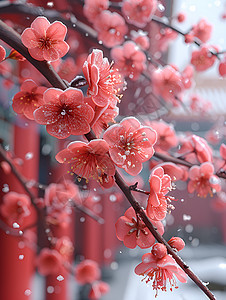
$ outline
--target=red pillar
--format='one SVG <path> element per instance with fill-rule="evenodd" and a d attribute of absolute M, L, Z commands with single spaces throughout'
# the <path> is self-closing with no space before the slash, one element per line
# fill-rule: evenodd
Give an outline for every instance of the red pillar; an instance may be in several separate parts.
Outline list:
<path fill-rule="evenodd" d="M 31 288 L 31 281 L 34 270 L 35 252 L 26 246 L 22 248 L 18 247 L 19 238 L 7 235 L 0 229 L 0 264 L 1 268 L 0 277 L 0 299 L 7 299 L 26 300 L 30 298 L 28 294 L 32 293 Z M 21 173 L 27 178 L 37 180 L 38 176 L 39 148 L 39 136 L 36 125 L 33 123 L 27 122 L 29 126 L 22 128 L 14 125 L 13 144 L 15 156 L 23 159 L 24 163 L 21 169 Z M 13 174 L 5 175 L 1 170 L 0 179 L 1 188 L 5 184 L 9 184 L 9 190 L 21 193 L 25 193 L 24 189 L 21 186 L 16 179 Z M 29 224 L 33 224 L 37 218 L 34 209 L 26 221 L 25 227 Z M 24 159 L 25 158 L 26 153 L 31 153 L 31 156 L 27 155 L 28 160 Z M 19 259 L 19 255 L 21 257 L 24 259 Z M 3 195 L 1 191 L 1 199 Z"/>

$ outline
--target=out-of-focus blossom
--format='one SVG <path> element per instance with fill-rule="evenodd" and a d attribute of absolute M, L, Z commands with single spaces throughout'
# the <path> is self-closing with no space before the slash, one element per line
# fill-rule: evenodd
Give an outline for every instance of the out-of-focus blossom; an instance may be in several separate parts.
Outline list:
<path fill-rule="evenodd" d="M 87 133 L 90 131 L 90 126 L 89 124 L 92 120 L 94 115 L 94 111 L 88 104 L 84 103 L 84 97 L 82 91 L 78 89 L 74 88 L 69 88 L 64 91 L 59 89 L 54 88 L 50 88 L 45 92 L 43 98 L 44 104 L 37 109 L 34 113 L 34 117 L 36 122 L 43 125 L 46 125 L 46 129 L 49 134 L 60 139 L 68 138 L 71 134 L 75 135 L 79 135 Z"/>
<path fill-rule="evenodd" d="M 3 201 L 0 207 L 0 211 L 3 217 L 5 217 L 10 224 L 13 224 L 14 222 L 22 224 L 25 217 L 29 216 L 31 213 L 31 203 L 30 199 L 27 195 L 14 192 L 10 192 L 3 196 Z"/>
<path fill-rule="evenodd" d="M 55 248 L 61 255 L 65 260 L 69 260 L 73 257 L 72 256 L 74 249 L 72 241 L 70 240 L 68 236 L 62 236 L 62 237 L 58 239 L 56 243 Z"/>
<path fill-rule="evenodd" d="M 109 5 L 109 1 L 107 0 L 85 0 L 84 2 L 84 6 L 83 8 L 84 14 L 91 23 L 93 23 L 99 16 L 101 12 L 108 9 Z"/>
<path fill-rule="evenodd" d="M 166 196 L 169 191 L 172 190 L 171 179 L 171 178 L 168 174 L 164 174 L 164 170 L 162 167 L 158 167 L 154 169 L 149 178 L 150 188 L 150 193 L 148 198 L 147 209 L 146 207 L 147 214 L 151 220 L 162 220 L 165 218 L 167 211 L 167 207 L 169 207 L 173 208 L 172 205 L 168 204 L 167 201 L 171 202 L 172 197 L 168 196 Z"/>
<path fill-rule="evenodd" d="M 207 101 L 197 95 L 192 95 L 190 103 L 190 109 L 195 113 L 206 113 L 210 111 L 212 107 L 212 105 L 210 101 Z"/>
<path fill-rule="evenodd" d="M 220 154 L 222 158 L 226 161 L 226 146 L 223 142 L 220 147 Z"/>
<path fill-rule="evenodd" d="M 136 80 L 140 75 L 146 68 L 146 56 L 133 41 L 127 41 L 121 46 L 116 47 L 111 50 L 111 56 L 114 61 L 116 66 L 123 75 L 127 76 L 132 80 Z"/>
<path fill-rule="evenodd" d="M 224 58 L 220 63 L 218 68 L 220 76 L 225 77 L 226 77 L 226 56 L 225 54 Z"/>
<path fill-rule="evenodd" d="M 33 112 L 42 105 L 44 104 L 43 95 L 47 88 L 43 86 L 39 86 L 32 80 L 25 80 L 21 86 L 21 91 L 14 95 L 12 107 L 15 112 L 19 114 L 23 114 L 26 117 L 31 120 L 34 120 Z"/>
<path fill-rule="evenodd" d="M 38 270 L 41 275 L 45 276 L 53 274 L 56 274 L 61 270 L 62 264 L 63 261 L 61 256 L 58 251 L 54 250 L 56 249 L 43 248 L 40 253 L 37 259 L 37 264 Z"/>
<path fill-rule="evenodd" d="M 217 192 L 221 190 L 220 179 L 215 175 L 214 174 L 214 168 L 213 164 L 209 162 L 204 162 L 206 163 L 203 163 L 199 166 L 196 165 L 190 168 L 188 175 L 190 180 L 188 184 L 188 192 L 192 194 L 195 190 L 197 192 L 198 196 L 202 197 L 206 197 L 208 194 L 213 195 L 213 192 Z"/>
<path fill-rule="evenodd" d="M 42 17 L 38 17 L 32 22 L 31 27 L 24 30 L 21 36 L 22 43 L 27 47 L 30 54 L 34 59 L 41 61 L 45 60 L 48 61 L 53 61 L 57 60 L 62 57 L 68 52 L 69 48 L 68 44 L 64 41 L 67 31 L 67 27 L 59 21 L 55 21 L 52 25 L 46 18 L 41 16 Z"/>
<path fill-rule="evenodd" d="M 188 34 L 191 34 L 196 37 L 202 42 L 205 43 L 210 39 L 212 31 L 212 25 L 208 23 L 205 19 L 201 19 L 197 24 L 193 26 L 192 31 Z"/>
<path fill-rule="evenodd" d="M 155 151 L 168 151 L 170 148 L 175 147 L 176 147 L 178 143 L 178 139 L 176 135 L 175 131 L 172 125 L 168 124 L 163 121 L 152 121 L 150 122 L 145 122 L 145 124 L 149 126 L 155 130 L 157 134 L 157 141 L 155 145 L 154 146 Z"/>
<path fill-rule="evenodd" d="M 170 43 L 171 42 L 177 38 L 178 35 L 179 34 L 170 28 L 162 28 L 157 30 L 159 30 L 159 31 L 155 36 L 155 43 L 156 41 L 158 51 L 165 52 L 167 50 Z"/>
<path fill-rule="evenodd" d="M 140 173 L 142 169 L 142 163 L 148 160 L 153 156 L 154 152 L 153 147 L 156 141 L 156 132 L 151 128 L 147 126 L 142 126 L 136 118 L 132 117 L 129 117 L 124 119 L 118 124 L 113 125 L 106 130 L 103 136 L 103 139 L 106 140 L 109 145 L 109 152 L 112 159 L 117 166 L 122 168 L 129 174 L 134 176 Z"/>
<path fill-rule="evenodd" d="M 97 30 L 98 34 L 98 41 L 102 41 L 103 45 L 110 48 L 120 44 L 124 41 L 124 37 L 126 34 L 128 30 L 128 28 L 123 17 L 117 13 L 108 11 L 102 11 L 98 17 L 94 22 L 94 28 Z"/>
<path fill-rule="evenodd" d="M 87 283 L 91 284 L 96 281 L 99 280 L 101 273 L 100 275 L 100 270 L 98 265 L 95 261 L 87 259 L 77 265 L 75 269 L 75 277 L 78 282 L 78 283 L 83 284 L 87 284 Z"/>
<path fill-rule="evenodd" d="M 157 69 L 153 72 L 151 76 L 152 82 L 153 92 L 157 95 L 162 97 L 165 101 L 169 101 L 173 103 L 175 103 L 175 97 L 179 97 L 184 88 L 182 80 L 181 74 L 172 67 L 168 65 L 161 69 Z"/>
<path fill-rule="evenodd" d="M 204 138 L 200 137 L 196 135 L 190 135 L 186 137 L 185 137 L 182 141 L 180 149 L 178 152 L 184 156 L 186 160 L 192 163 L 196 163 L 197 161 L 201 163 L 208 161 L 212 162 L 212 150 Z"/>
<path fill-rule="evenodd" d="M 106 282 L 101 281 L 97 281 L 93 283 L 92 283 L 90 292 L 89 293 L 89 299 L 96 300 L 98 300 L 99 299 L 109 291 L 110 287 Z"/>
<path fill-rule="evenodd" d="M 150 45 L 148 34 L 148 33 L 141 30 L 136 31 L 132 30 L 130 33 L 133 41 L 143 50 L 148 50 L 148 49 Z"/>
<path fill-rule="evenodd" d="M 133 208 L 131 207 L 125 212 L 124 216 L 120 217 L 118 220 L 115 225 L 116 229 L 116 234 L 119 240 L 123 242 L 125 246 L 132 249 L 138 246 L 143 249 L 151 247 L 155 242 L 155 238 L 154 237 L 144 223 L 136 214 Z M 157 228 L 158 232 L 162 235 L 164 232 L 164 228 L 161 222 L 157 221 L 152 221 L 152 224 Z"/>
<path fill-rule="evenodd" d="M 217 58 L 216 57 L 216 56 L 211 53 L 210 50 L 217 51 L 218 51 L 218 48 L 214 46 L 211 47 L 207 46 L 202 46 L 201 49 L 197 50 L 192 52 L 191 63 L 195 68 L 197 72 L 198 70 L 199 72 L 204 71 L 210 68 L 215 62 Z"/>
<path fill-rule="evenodd" d="M 115 173 L 115 166 L 113 162 L 107 154 L 109 147 L 106 141 L 99 139 L 95 139 L 88 143 L 81 142 L 77 141 L 70 143 L 67 148 L 59 152 L 56 156 L 56 160 L 61 163 L 65 163 L 70 165 L 71 172 L 76 174 L 79 176 L 87 179 L 92 178 L 96 180 L 102 180 L 102 175 L 105 174 L 112 177 Z"/>
<path fill-rule="evenodd" d="M 183 13 L 179 13 L 176 18 L 178 19 L 176 20 L 180 23 L 184 22 L 186 18 L 186 15 Z"/>
<path fill-rule="evenodd" d="M 83 72 L 89 86 L 88 88 L 87 95 L 92 98 L 92 99 L 97 106 L 104 107 L 108 106 L 109 103 L 114 107 L 119 100 L 117 96 L 120 88 L 123 84 L 122 78 L 118 71 L 112 67 L 109 63 L 107 58 L 103 58 L 103 51 L 96 49 L 94 49 L 85 62 L 83 66 Z"/>
<path fill-rule="evenodd" d="M 156 295 L 157 297 L 158 290 L 167 291 L 166 286 L 167 288 L 167 281 L 169 281 L 171 291 L 173 287 L 177 288 L 176 281 L 174 275 L 180 282 L 184 283 L 188 280 L 185 272 L 179 267 L 173 258 L 169 255 L 167 255 L 167 250 L 163 251 L 162 248 L 166 246 L 159 244 L 155 244 L 152 249 L 152 253 L 147 253 L 142 256 L 142 262 L 135 269 L 135 273 L 138 275 L 144 276 L 144 280 L 148 283 L 149 281 L 153 280 L 152 288 L 156 291 Z M 154 253 L 158 253 L 155 256 Z"/>
<path fill-rule="evenodd" d="M 150 21 L 156 10 L 157 6 L 157 1 L 155 0 L 123 0 L 122 7 L 122 11 L 125 16 L 128 23 L 135 25 L 142 28 L 143 27 Z"/>
<path fill-rule="evenodd" d="M 183 71 L 181 74 L 182 77 L 182 81 L 185 89 L 189 89 L 192 86 L 194 73 L 194 69 L 192 65 L 188 65 Z"/>

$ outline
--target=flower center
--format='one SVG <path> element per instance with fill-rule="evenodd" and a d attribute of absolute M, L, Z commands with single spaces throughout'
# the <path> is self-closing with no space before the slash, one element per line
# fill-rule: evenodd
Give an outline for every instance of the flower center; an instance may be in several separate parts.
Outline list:
<path fill-rule="evenodd" d="M 50 38 L 46 37 L 47 38 L 41 38 L 39 39 L 40 47 L 40 48 L 44 50 L 44 49 L 49 50 L 47 49 L 51 48 L 53 42 Z"/>

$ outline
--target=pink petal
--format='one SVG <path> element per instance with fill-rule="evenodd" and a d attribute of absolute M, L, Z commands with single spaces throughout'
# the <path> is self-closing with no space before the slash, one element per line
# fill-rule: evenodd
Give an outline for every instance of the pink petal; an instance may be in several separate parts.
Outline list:
<path fill-rule="evenodd" d="M 62 105 L 64 104 L 68 106 L 77 105 L 82 104 L 83 102 L 84 97 L 82 91 L 78 89 L 74 88 L 68 88 L 61 94 L 60 95 L 59 99 Z"/>
<path fill-rule="evenodd" d="M 59 108 L 53 105 L 48 104 L 42 106 L 36 110 L 35 109 L 34 115 L 35 121 L 40 124 L 46 125 L 47 124 L 51 124 L 57 122 L 61 117 L 61 115 L 59 113 Z"/>
<path fill-rule="evenodd" d="M 129 220 L 124 216 L 123 216 L 119 218 L 115 225 L 117 238 L 121 241 L 123 241 L 125 236 L 126 236 L 131 228 L 127 224 L 126 226 L 126 222 L 127 222 L 131 221 Z"/>
<path fill-rule="evenodd" d="M 32 22 L 31 27 L 32 29 L 36 30 L 39 35 L 45 37 L 46 35 L 46 31 L 50 25 L 50 23 L 47 19 L 47 18 L 41 16 L 39 17 L 38 17 Z"/>
<path fill-rule="evenodd" d="M 59 57 L 64 57 L 62 56 L 66 55 L 69 50 L 69 45 L 64 41 L 58 41 L 57 45 L 56 46 L 56 50 L 58 53 Z"/>
<path fill-rule="evenodd" d="M 35 48 L 29 48 L 28 50 L 30 54 L 33 58 L 37 60 L 42 61 L 44 60 L 43 50 L 41 48 L 37 47 Z"/>
<path fill-rule="evenodd" d="M 57 154 L 55 157 L 58 162 L 61 163 L 71 162 L 71 159 L 75 157 L 75 154 L 74 153 L 69 151 L 68 149 L 65 149 L 63 150 L 58 153 Z"/>
<path fill-rule="evenodd" d="M 153 190 L 154 193 L 159 193 L 161 189 L 162 185 L 161 179 L 158 176 L 154 175 L 151 174 L 149 180 L 150 185 L 150 189 Z"/>
<path fill-rule="evenodd" d="M 192 166 L 189 171 L 189 177 L 191 180 L 195 180 L 199 178 L 200 176 L 200 167 L 196 166 Z"/>
<path fill-rule="evenodd" d="M 124 240 L 124 244 L 127 248 L 134 249 L 137 245 L 137 243 L 136 232 L 133 232 L 133 233 L 129 235 L 125 235 Z"/>
<path fill-rule="evenodd" d="M 101 156 L 98 156 L 96 157 L 98 165 L 102 171 L 107 174 L 107 175 L 112 176 L 115 174 L 115 166 L 113 162 L 112 161 L 109 156 L 105 155 Z"/>
<path fill-rule="evenodd" d="M 155 192 L 151 191 L 150 190 L 150 194 L 148 200 L 148 206 L 151 205 L 155 207 L 157 207 L 161 204 L 160 203 L 158 196 Z"/>
<path fill-rule="evenodd" d="M 69 137 L 71 134 L 71 128 L 69 124 L 65 122 L 64 118 L 60 119 L 56 122 L 52 124 L 47 125 L 46 128 L 47 132 L 51 135 L 57 138 L 62 139 Z"/>
<path fill-rule="evenodd" d="M 37 85 L 33 80 L 29 79 L 30 80 L 26 80 L 22 83 L 21 87 L 21 91 L 28 92 L 32 92 L 33 89 L 38 87 Z"/>
<path fill-rule="evenodd" d="M 162 167 L 158 167 L 156 168 L 155 168 L 153 172 L 152 173 L 152 174 L 160 177 L 160 178 L 163 177 L 164 173 L 164 169 Z"/>
<path fill-rule="evenodd" d="M 127 217 L 129 220 L 132 220 L 132 218 L 138 219 L 137 218 L 134 210 L 131 206 L 129 209 L 128 208 L 124 214 L 126 218 Z"/>
<path fill-rule="evenodd" d="M 212 163 L 208 162 L 204 162 L 206 163 L 202 163 L 200 167 L 200 174 L 202 174 L 206 177 L 211 177 L 209 176 L 213 175 L 214 171 L 214 167 Z"/>
<path fill-rule="evenodd" d="M 141 124 L 140 123 L 136 118 L 132 117 L 126 117 L 128 118 L 124 118 L 123 121 L 120 122 L 120 125 L 123 126 L 125 131 L 128 132 L 135 131 L 135 130 L 140 128 Z"/>
<path fill-rule="evenodd" d="M 64 93 L 65 92 L 61 90 L 56 88 L 50 88 L 44 93 L 43 98 L 45 103 L 58 104 L 60 105 L 60 103 L 59 99 L 60 95 Z"/>
<path fill-rule="evenodd" d="M 78 118 L 74 117 L 73 119 L 72 117 L 70 124 L 71 124 L 70 126 L 71 130 L 71 134 L 76 135 L 80 135 L 88 133 L 90 130 L 90 126 L 89 124 L 86 120 L 82 118 Z"/>
<path fill-rule="evenodd" d="M 59 40 L 64 40 L 67 32 L 67 27 L 62 23 L 58 21 L 55 21 L 49 26 L 46 32 L 46 36 L 50 38 L 50 39 Z"/>
<path fill-rule="evenodd" d="M 94 139 L 96 140 L 92 140 L 89 144 L 89 147 L 93 149 L 94 153 L 99 155 L 101 156 L 107 153 L 105 152 L 108 152 L 109 148 L 109 146 L 106 141 L 105 141 L 101 139 Z"/>
<path fill-rule="evenodd" d="M 148 229 L 145 230 L 149 233 L 146 235 L 141 232 L 140 233 L 139 237 L 137 239 L 137 245 L 142 249 L 148 248 L 152 246 L 155 242 L 155 238 L 154 237 L 148 230 Z"/>
<path fill-rule="evenodd" d="M 58 60 L 60 57 L 57 50 L 54 48 L 52 47 L 48 49 L 44 49 L 43 52 L 43 56 L 46 61 L 50 61 L 49 62 Z"/>
<path fill-rule="evenodd" d="M 37 48 L 39 46 L 39 42 L 37 34 L 30 28 L 28 28 L 24 30 L 21 36 L 21 40 L 24 45 L 28 48 L 30 49 Z"/>

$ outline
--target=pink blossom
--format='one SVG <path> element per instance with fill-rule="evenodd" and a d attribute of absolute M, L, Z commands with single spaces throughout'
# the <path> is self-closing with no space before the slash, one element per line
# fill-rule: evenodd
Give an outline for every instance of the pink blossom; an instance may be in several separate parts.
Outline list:
<path fill-rule="evenodd" d="M 53 88 L 49 88 L 44 94 L 43 101 L 44 99 L 44 104 L 34 112 L 34 117 L 36 122 L 40 124 L 46 125 L 46 129 L 49 134 L 58 138 L 63 139 L 68 137 L 72 134 L 75 135 L 79 135 L 87 133 L 90 131 L 90 126 L 89 124 L 92 120 L 94 115 L 94 111 L 89 105 L 84 103 L 84 97 L 82 91 L 78 89 L 74 88 L 69 88 L 64 91 L 59 89 Z"/>
<path fill-rule="evenodd" d="M 152 253 L 147 253 L 142 256 L 142 262 L 135 269 L 135 273 L 138 275 L 144 276 L 144 280 L 148 283 L 149 281 L 153 280 L 152 288 L 156 291 L 156 295 L 157 297 L 158 290 L 167 291 L 166 289 L 167 281 L 169 281 L 170 289 L 173 287 L 177 288 L 176 281 L 174 276 L 176 276 L 179 281 L 183 283 L 187 282 L 185 272 L 177 266 L 177 264 L 173 258 L 169 255 L 167 255 L 167 252 L 161 251 L 164 245 L 156 244 L 153 247 Z M 154 255 L 155 250 L 160 251 L 159 255 Z M 162 247 L 157 247 L 159 245 Z"/>
<path fill-rule="evenodd" d="M 0 207 L 0 211 L 3 217 L 6 218 L 9 223 L 12 224 L 15 222 L 20 223 L 22 224 L 25 217 L 29 216 L 31 213 L 31 203 L 30 199 L 27 195 L 14 192 L 10 192 L 3 196 L 3 201 Z"/>
<path fill-rule="evenodd" d="M 103 42 L 103 45 L 110 48 L 120 44 L 124 41 L 124 37 L 126 34 L 128 30 L 128 28 L 123 17 L 117 13 L 108 11 L 102 11 L 98 17 L 94 22 L 94 28 L 97 30 L 98 34 L 98 40 Z"/>
<path fill-rule="evenodd" d="M 97 300 L 101 298 L 104 294 L 108 293 L 109 289 L 110 289 L 109 285 L 105 282 L 101 281 L 97 281 L 93 283 L 92 283 L 90 292 L 89 293 L 89 299 Z"/>
<path fill-rule="evenodd" d="M 122 11 L 125 16 L 128 23 L 135 25 L 139 27 L 143 27 L 150 21 L 156 10 L 157 6 L 157 1 L 155 0 L 123 0 L 122 7 Z"/>
<path fill-rule="evenodd" d="M 115 225 L 116 229 L 116 234 L 119 240 L 123 242 L 125 246 L 132 249 L 138 246 L 143 249 L 151 247 L 155 242 L 155 238 L 154 237 L 150 232 L 144 223 L 136 214 L 133 208 L 131 207 L 125 212 L 124 216 L 120 217 L 116 223 Z M 164 232 L 164 228 L 161 222 L 157 221 L 152 221 L 153 225 L 157 228 L 158 232 L 162 235 Z"/>
<path fill-rule="evenodd" d="M 224 58 L 220 63 L 218 68 L 220 76 L 225 77 L 226 77 L 226 56 L 225 54 Z"/>
<path fill-rule="evenodd" d="M 170 28 L 163 28 L 159 29 L 158 27 L 159 33 L 156 34 L 154 38 L 155 38 L 157 46 L 158 51 L 165 52 L 167 50 L 170 43 L 172 41 L 176 39 L 178 35 L 179 34 Z"/>
<path fill-rule="evenodd" d="M 0 45 L 0 62 L 1 62 L 5 59 L 6 53 L 5 48 Z"/>
<path fill-rule="evenodd" d="M 204 71 L 208 69 L 213 65 L 216 60 L 217 59 L 215 55 L 212 55 L 210 51 L 210 47 L 204 46 L 202 46 L 200 50 L 193 51 L 192 54 L 191 60 L 191 64 L 195 67 L 196 71 L 200 71 L 198 72 Z M 217 48 L 213 46 L 212 48 L 217 51 L 218 50 Z"/>
<path fill-rule="evenodd" d="M 179 13 L 177 16 L 177 21 L 180 23 L 184 22 L 186 18 L 186 15 L 183 13 Z"/>
<path fill-rule="evenodd" d="M 198 196 L 202 197 L 206 197 L 209 193 L 212 196 L 213 192 L 217 192 L 221 190 L 221 187 L 219 178 L 215 175 L 214 174 L 214 169 L 213 164 L 209 162 L 204 162 L 206 163 L 203 163 L 199 166 L 196 165 L 190 168 L 189 173 L 188 175 L 190 180 L 188 184 L 188 193 L 192 193 L 197 190 Z"/>
<path fill-rule="evenodd" d="M 109 1 L 107 0 L 84 0 L 85 4 L 83 8 L 84 14 L 91 23 L 93 23 L 99 16 L 101 12 L 108 9 L 109 5 Z"/>
<path fill-rule="evenodd" d="M 45 276 L 53 274 L 56 274 L 61 270 L 62 258 L 58 251 L 55 251 L 57 250 L 47 248 L 43 248 L 40 253 L 37 259 L 37 264 L 38 270 L 41 275 Z"/>
<path fill-rule="evenodd" d="M 47 89 L 47 88 L 43 86 L 39 86 L 32 80 L 25 80 L 21 86 L 21 91 L 14 95 L 12 107 L 15 112 L 19 114 L 23 114 L 26 117 L 31 120 L 35 120 L 33 115 L 34 111 L 42 105 L 44 104 L 43 98 L 43 94 Z"/>
<path fill-rule="evenodd" d="M 64 60 L 59 60 L 59 65 L 55 68 L 59 76 L 63 79 L 69 82 L 71 82 L 80 71 L 80 67 L 79 69 L 78 66 L 75 62 L 75 60 L 71 57 L 69 57 Z M 58 62 L 57 60 L 56 62 Z"/>
<path fill-rule="evenodd" d="M 71 172 L 75 173 L 79 176 L 87 179 L 92 178 L 101 181 L 102 179 L 101 175 L 105 174 L 112 177 L 115 173 L 115 168 L 114 164 L 110 158 L 107 154 L 109 147 L 106 141 L 99 139 L 95 139 L 88 143 L 81 142 L 77 141 L 70 143 L 67 148 L 59 152 L 56 156 L 56 160 L 60 163 L 65 163 L 70 165 Z"/>
<path fill-rule="evenodd" d="M 203 99 L 197 95 L 192 95 L 190 105 L 190 110 L 191 108 L 192 112 L 199 113 L 207 113 L 212 107 L 212 106 L 211 102 L 207 101 Z"/>
<path fill-rule="evenodd" d="M 176 147 L 178 143 L 178 139 L 176 135 L 175 131 L 172 125 L 168 124 L 163 121 L 153 121 L 145 124 L 148 125 L 156 131 L 157 135 L 157 141 L 154 147 L 155 151 L 168 151 L 170 148 L 175 147 Z"/>
<path fill-rule="evenodd" d="M 182 80 L 181 74 L 172 67 L 168 65 L 161 69 L 157 69 L 153 72 L 151 77 L 152 81 L 153 92 L 157 95 L 162 97 L 165 101 L 175 102 L 175 97 L 179 97 L 184 88 Z"/>
<path fill-rule="evenodd" d="M 134 42 L 131 41 L 127 41 L 121 46 L 116 47 L 111 50 L 111 56 L 114 61 L 116 66 L 122 74 L 129 77 L 130 79 L 135 80 L 139 77 L 142 72 L 146 69 L 146 57 L 145 55 Z"/>
<path fill-rule="evenodd" d="M 79 195 L 79 191 L 77 186 L 72 182 L 68 180 L 64 181 L 64 182 L 56 184 L 57 183 L 52 183 L 46 188 L 45 193 L 44 202 L 46 206 L 47 221 L 51 224 L 58 225 L 65 222 L 67 223 L 69 220 L 68 213 L 69 215 L 71 205 L 70 202 L 81 203 L 81 201 L 78 195 Z"/>
<path fill-rule="evenodd" d="M 106 130 L 102 138 L 106 140 L 110 147 L 109 152 L 112 159 L 117 166 L 122 168 L 129 174 L 134 176 L 140 173 L 142 169 L 142 163 L 148 160 L 153 156 L 154 152 L 153 146 L 156 142 L 156 132 L 148 126 L 142 126 L 136 118 L 132 117 L 129 117 L 124 119 L 118 124 L 113 125 Z"/>
<path fill-rule="evenodd" d="M 168 242 L 169 245 L 177 251 L 181 251 L 185 246 L 185 242 L 179 237 L 172 237 Z"/>
<path fill-rule="evenodd" d="M 133 29 L 130 33 L 133 41 L 143 50 L 148 50 L 148 49 L 150 45 L 149 39 L 148 35 L 147 37 L 148 33 L 141 30 L 135 31 Z"/>
<path fill-rule="evenodd" d="M 208 161 L 212 161 L 212 150 L 205 139 L 196 135 L 190 135 L 188 136 L 182 140 L 182 143 L 179 151 L 178 152 L 184 156 L 186 160 L 192 163 L 196 163 L 197 161 L 201 163 Z"/>
<path fill-rule="evenodd" d="M 201 19 L 197 24 L 193 26 L 191 33 L 194 36 L 198 38 L 201 42 L 205 43 L 210 39 L 212 31 L 212 25 L 208 23 L 205 19 Z"/>
<path fill-rule="evenodd" d="M 62 57 L 68 52 L 69 48 L 68 44 L 64 41 L 67 31 L 67 27 L 59 21 L 55 21 L 52 25 L 45 17 L 37 17 L 32 23 L 30 28 L 25 29 L 21 36 L 22 43 L 27 47 L 30 54 L 34 59 L 41 61 L 45 60 L 48 61 L 53 61 L 57 60 Z"/>
<path fill-rule="evenodd" d="M 83 66 L 83 72 L 89 86 L 88 88 L 87 95 L 92 98 L 92 99 L 97 106 L 104 107 L 111 103 L 116 104 L 118 100 L 117 94 L 119 90 L 123 83 L 121 76 L 116 69 L 112 68 L 112 65 L 110 65 L 107 58 L 103 58 L 103 51 L 96 49 L 94 49 L 85 62 Z"/>
<path fill-rule="evenodd" d="M 95 261 L 87 259 L 77 265 L 75 269 L 75 277 L 78 282 L 78 283 L 83 284 L 92 283 L 99 279 L 100 277 L 100 270 L 98 265 Z"/>
<path fill-rule="evenodd" d="M 57 239 L 57 241 L 55 247 L 55 248 L 65 260 L 70 260 L 72 257 L 74 249 L 73 244 L 69 237 L 67 236 L 62 236 L 61 238 Z"/>
<path fill-rule="evenodd" d="M 171 178 L 168 174 L 164 174 L 164 170 L 162 167 L 158 167 L 154 169 L 149 178 L 150 188 L 150 193 L 148 198 L 147 209 L 146 207 L 148 217 L 153 220 L 162 220 L 165 218 L 167 211 L 167 206 L 168 206 L 173 209 L 172 205 L 167 205 L 167 201 L 171 202 L 172 197 L 168 196 L 166 196 L 169 191 L 172 190 L 171 179 Z"/>

